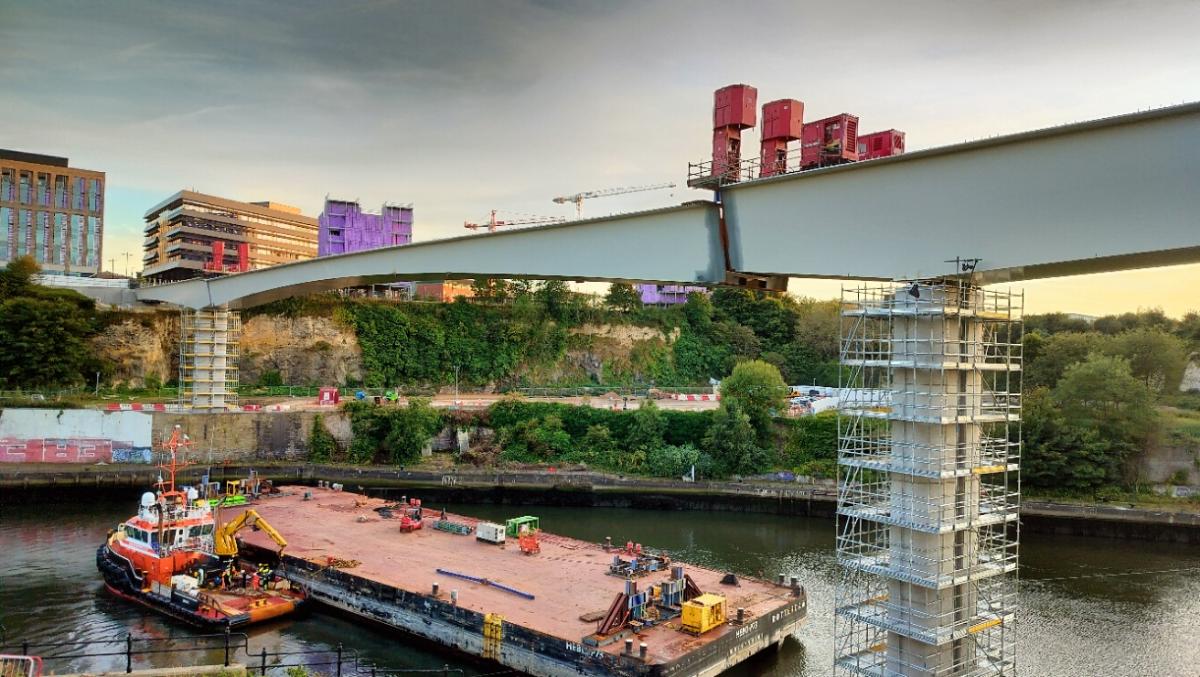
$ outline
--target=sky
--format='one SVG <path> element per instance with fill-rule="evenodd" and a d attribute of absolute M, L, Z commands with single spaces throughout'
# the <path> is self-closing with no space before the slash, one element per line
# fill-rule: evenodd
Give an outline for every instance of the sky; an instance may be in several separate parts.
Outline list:
<path fill-rule="evenodd" d="M 184 187 L 243 201 L 284 201 L 316 216 L 326 196 L 358 199 L 373 210 L 385 201 L 415 203 L 416 241 L 463 235 L 463 221 L 481 221 L 489 211 L 571 217 L 574 206 L 552 204 L 554 196 L 610 187 L 684 181 L 688 164 L 709 154 L 712 90 L 739 81 L 756 85 L 761 100 L 801 98 L 809 120 L 846 111 L 859 115 L 861 130 L 901 128 L 909 151 L 1200 99 L 1200 2 L 1065 0 L 859 2 L 650 0 L 304 1 L 0 1 L 0 147 L 68 156 L 74 166 L 107 172 L 106 253 L 124 273 L 126 251 L 138 268 L 144 210 Z M 1029 312 L 1064 311 L 1095 315 L 1158 307 L 1175 316 L 1200 307 L 1200 265 L 1021 283 Z M 596 216 L 706 198 L 710 194 L 681 188 L 585 201 L 584 215 Z M 842 282 L 793 280 L 790 291 L 821 297 L 836 296 Z M 757 149 L 757 137 L 751 129 L 742 146 Z"/>

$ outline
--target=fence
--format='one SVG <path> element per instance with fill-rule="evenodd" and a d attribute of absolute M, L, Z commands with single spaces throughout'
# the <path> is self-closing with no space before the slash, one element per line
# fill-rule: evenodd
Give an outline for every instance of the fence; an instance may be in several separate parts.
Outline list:
<path fill-rule="evenodd" d="M 466 675 L 464 669 L 445 666 L 438 668 L 401 668 L 385 667 L 361 660 L 357 651 L 345 648 L 339 643 L 333 648 L 284 651 L 270 651 L 264 646 L 255 651 L 250 647 L 248 635 L 226 632 L 221 634 L 192 635 L 180 638 L 162 637 L 137 638 L 129 634 L 114 639 L 47 642 L 24 641 L 0 648 L 0 653 L 40 657 L 44 670 L 58 672 L 72 668 L 72 661 L 86 662 L 95 665 L 108 659 L 123 660 L 125 673 L 131 673 L 137 665 L 148 663 L 154 656 L 179 655 L 182 665 L 221 664 L 227 667 L 236 662 L 242 663 L 250 674 L 264 675 L 299 669 L 337 677 L 374 677 L 418 675 Z M 487 674 L 491 676 L 518 674 L 512 669 Z"/>

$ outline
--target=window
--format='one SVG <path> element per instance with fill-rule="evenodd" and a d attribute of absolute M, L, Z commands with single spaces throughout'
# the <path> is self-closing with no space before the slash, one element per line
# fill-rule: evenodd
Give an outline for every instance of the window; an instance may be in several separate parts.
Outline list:
<path fill-rule="evenodd" d="M 14 181 L 15 173 L 13 169 L 9 168 L 0 169 L 0 201 L 15 201 L 15 185 Z"/>
<path fill-rule="evenodd" d="M 36 200 L 39 205 L 46 206 L 50 206 L 50 181 L 48 173 L 37 173 L 37 189 Z"/>
<path fill-rule="evenodd" d="M 16 250 L 15 255 L 19 257 L 30 253 L 28 241 L 29 235 L 32 225 L 32 212 L 29 210 L 20 210 L 19 215 L 19 221 L 16 229 Z"/>
<path fill-rule="evenodd" d="M 101 200 L 101 181 L 97 179 L 93 179 L 88 182 L 89 189 L 88 198 L 88 210 L 92 212 L 100 212 L 102 207 Z"/>
<path fill-rule="evenodd" d="M 35 232 L 37 245 L 34 248 L 35 255 L 40 261 L 55 263 L 51 249 L 51 242 L 50 213 L 43 211 L 39 211 L 35 213 L 36 224 L 34 228 Z"/>
<path fill-rule="evenodd" d="M 54 176 L 54 193 L 53 206 L 60 209 L 66 209 L 69 205 L 68 201 L 69 193 L 67 183 L 68 177 L 61 175 Z"/>
<path fill-rule="evenodd" d="M 77 177 L 73 179 L 72 204 L 72 209 L 79 211 L 84 211 L 86 179 Z"/>
<path fill-rule="evenodd" d="M 87 217 L 86 241 L 85 248 L 86 246 L 87 261 L 86 265 L 91 266 L 96 266 L 99 262 L 100 225 L 100 221 L 99 217 L 91 216 Z"/>
<path fill-rule="evenodd" d="M 69 262 L 66 258 L 66 252 L 69 235 L 68 220 L 68 215 L 61 213 L 54 214 L 54 229 L 56 233 L 54 240 L 54 254 L 56 258 L 55 262 L 65 264 Z"/>
<path fill-rule="evenodd" d="M 32 201 L 32 176 L 30 172 L 22 171 L 19 178 L 19 201 L 23 204 L 30 204 Z"/>
<path fill-rule="evenodd" d="M 83 257 L 84 231 L 84 217 L 80 215 L 70 215 L 70 227 L 68 245 L 68 259 L 71 264 L 76 265 L 84 265 L 85 261 Z"/>
<path fill-rule="evenodd" d="M 0 259 L 10 259 L 10 245 L 14 243 L 13 230 L 13 222 L 14 210 L 10 207 L 4 206 L 0 206 Z"/>

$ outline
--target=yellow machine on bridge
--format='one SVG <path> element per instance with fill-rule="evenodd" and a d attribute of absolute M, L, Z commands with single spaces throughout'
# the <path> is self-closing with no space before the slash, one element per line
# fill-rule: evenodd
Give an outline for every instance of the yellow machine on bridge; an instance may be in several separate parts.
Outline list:
<path fill-rule="evenodd" d="M 214 553 L 223 558 L 232 558 L 238 554 L 238 546 L 235 535 L 245 527 L 263 531 L 279 546 L 280 555 L 288 544 L 279 532 L 275 529 L 253 509 L 247 509 L 231 521 L 221 524 L 214 533 Z"/>

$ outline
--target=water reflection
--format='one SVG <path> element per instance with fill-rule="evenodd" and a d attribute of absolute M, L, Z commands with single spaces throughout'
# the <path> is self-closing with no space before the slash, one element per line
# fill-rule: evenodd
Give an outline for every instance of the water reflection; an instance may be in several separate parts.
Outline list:
<path fill-rule="evenodd" d="M 1166 544 L 1026 535 L 1022 550 L 1021 607 L 1018 628 L 1018 661 L 1022 675 L 1049 677 L 1087 675 L 1196 675 L 1200 664 L 1200 547 Z M 745 575 L 797 572 L 809 592 L 810 618 L 797 641 L 759 657 L 729 674 L 787 676 L 828 675 L 832 661 L 832 600 L 837 571 L 833 553 L 834 535 L 830 520 L 714 512 L 679 512 L 568 508 L 453 505 L 449 508 L 496 521 L 527 512 L 539 515 L 547 530 L 588 540 L 634 541 L 667 550 L 674 558 Z M 182 637 L 190 630 L 147 613 L 104 592 L 94 565 L 95 550 L 108 528 L 128 515 L 132 502 L 106 500 L 3 508 L 0 527 L 0 621 L 7 629 L 7 641 L 78 641 L 117 638 L 129 631 L 138 637 Z M 249 643 L 255 654 L 264 646 L 270 653 L 296 651 L 332 652 L 339 642 L 356 649 L 363 660 L 391 667 L 436 668 L 448 664 L 478 675 L 479 667 L 392 634 L 323 613 L 251 629 Z M 123 656 L 49 663 L 53 671 L 124 669 Z M 138 657 L 138 666 L 166 666 L 178 659 L 168 654 Z M 220 663 L 222 652 L 214 649 L 193 658 Z M 242 655 L 235 658 L 256 666 L 259 658 Z M 1148 575 L 1115 575 L 1132 571 L 1159 571 Z"/>

